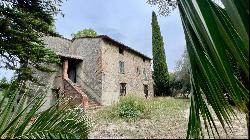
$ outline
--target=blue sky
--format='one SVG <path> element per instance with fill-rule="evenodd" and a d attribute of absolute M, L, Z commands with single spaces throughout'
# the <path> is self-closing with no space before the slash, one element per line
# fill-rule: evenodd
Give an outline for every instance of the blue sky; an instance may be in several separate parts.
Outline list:
<path fill-rule="evenodd" d="M 95 30 L 98 34 L 104 34 L 109 36 L 114 39 L 127 45 L 145 54 L 150 57 L 152 57 L 152 44 L 151 40 L 152 35 L 151 30 L 151 20 L 152 10 L 155 10 L 157 14 L 157 7 L 152 6 L 146 3 L 146 0 L 66 0 L 62 5 L 61 9 L 65 17 L 57 16 L 55 25 L 56 27 L 56 31 L 65 37 L 70 39 L 72 33 L 76 32 L 85 28 L 91 28 Z M 180 19 L 178 9 L 177 9 L 171 13 L 171 15 L 166 17 L 158 16 L 158 20 L 161 30 L 162 35 L 164 39 L 165 49 L 167 60 L 168 67 L 169 71 L 173 70 L 177 60 L 179 59 L 184 51 L 185 44 L 185 40 L 183 30 Z M 4 71 L 0 69 L 0 78 L 4 76 L 10 77 L 9 72 Z"/>

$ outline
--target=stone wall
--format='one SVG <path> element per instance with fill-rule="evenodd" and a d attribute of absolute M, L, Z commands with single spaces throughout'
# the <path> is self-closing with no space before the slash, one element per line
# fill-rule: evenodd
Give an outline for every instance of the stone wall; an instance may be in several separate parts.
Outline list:
<path fill-rule="evenodd" d="M 47 47 L 51 49 L 53 51 L 57 53 L 64 54 L 69 54 L 69 49 L 71 45 L 71 41 L 69 40 L 64 39 L 59 37 L 55 37 L 48 36 L 44 37 L 42 39 Z"/>
<path fill-rule="evenodd" d="M 82 104 L 83 106 L 82 102 L 83 104 L 83 97 L 80 92 L 82 91 L 77 90 L 71 82 L 70 80 L 65 79 L 63 80 L 64 84 L 64 95 L 66 96 L 64 96 L 66 100 L 69 99 L 70 101 L 69 100 L 69 105 L 72 107 L 78 106 L 82 106 L 83 108 Z"/>
<path fill-rule="evenodd" d="M 86 38 L 80 38 L 82 39 L 78 39 L 74 40 L 72 44 L 70 49 L 72 53 L 72 54 L 83 57 L 83 61 L 79 63 L 76 67 L 77 71 L 77 76 L 76 81 L 82 88 L 87 95 L 90 96 L 99 102 L 101 101 L 102 88 L 102 84 L 101 80 L 102 76 L 101 71 L 101 50 L 100 45 L 101 39 L 97 38 L 90 39 Z"/>
<path fill-rule="evenodd" d="M 63 91 L 63 82 L 62 78 L 63 64 L 51 64 L 49 68 L 50 68 L 56 71 L 56 72 L 49 73 L 37 71 L 35 71 L 35 74 L 39 81 L 40 82 L 46 86 L 40 86 L 36 84 L 32 83 L 29 84 L 31 84 L 32 92 L 36 92 L 36 90 L 39 94 L 41 92 L 47 95 L 44 100 L 45 101 L 46 101 L 44 105 L 40 108 L 38 112 L 44 111 L 53 105 L 54 105 L 58 97 L 59 96 L 59 97 L 62 95 Z M 69 54 L 69 48 L 71 44 L 71 41 L 62 38 L 56 37 L 47 36 L 42 38 L 43 42 L 44 41 L 46 47 L 57 53 L 60 53 Z M 53 92 L 53 89 L 58 90 L 59 90 L 59 94 L 60 95 L 56 95 L 58 93 Z"/>
<path fill-rule="evenodd" d="M 102 90 L 102 104 L 107 105 L 117 101 L 120 95 L 120 83 L 127 83 L 126 90 L 127 90 L 127 94 L 130 93 L 138 94 L 139 95 L 144 96 L 144 84 L 148 85 L 148 89 L 149 97 L 153 97 L 153 84 L 151 68 L 151 64 L 150 60 L 146 59 L 145 58 L 145 62 L 142 57 L 137 55 L 132 52 L 128 50 L 124 50 L 123 54 L 119 54 L 119 46 L 111 44 L 105 41 L 102 41 Z M 125 73 L 121 74 L 119 70 L 119 61 L 124 61 Z M 147 78 L 145 81 L 143 71 L 144 67 L 146 71 Z"/>
<path fill-rule="evenodd" d="M 27 86 L 29 86 L 31 90 L 31 96 L 34 96 L 40 93 L 45 94 L 46 94 L 45 100 L 44 98 L 45 104 L 37 111 L 39 112 L 43 111 L 54 105 L 57 99 L 57 97 L 56 93 L 54 93 L 52 89 L 59 89 L 59 95 L 61 91 L 62 93 L 62 80 L 60 77 L 60 76 L 62 69 L 61 65 L 53 64 L 51 64 L 51 69 L 56 70 L 56 72 L 49 73 L 38 71 L 34 71 L 34 77 L 35 77 L 40 81 L 38 82 L 44 85 L 44 86 L 35 83 L 29 82 L 28 82 Z"/>

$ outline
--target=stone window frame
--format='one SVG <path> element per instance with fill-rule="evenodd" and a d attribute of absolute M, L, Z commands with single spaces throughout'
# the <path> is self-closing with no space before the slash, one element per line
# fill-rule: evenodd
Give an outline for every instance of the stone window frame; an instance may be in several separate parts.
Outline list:
<path fill-rule="evenodd" d="M 149 88 L 148 84 L 143 84 L 144 95 L 146 99 L 147 97 L 148 99 L 149 94 L 148 96 L 149 92 L 148 88 Z M 145 90 L 146 89 L 148 90 Z"/>
<path fill-rule="evenodd" d="M 147 73 L 146 72 L 146 68 L 143 69 L 144 80 L 148 80 Z"/>
<path fill-rule="evenodd" d="M 119 61 L 119 71 L 121 74 L 125 74 L 125 62 L 123 61 Z"/>
<path fill-rule="evenodd" d="M 128 83 L 122 83 L 118 84 L 120 85 L 120 96 L 125 96 L 126 94 L 126 90 L 127 86 L 126 88 L 127 84 Z"/>

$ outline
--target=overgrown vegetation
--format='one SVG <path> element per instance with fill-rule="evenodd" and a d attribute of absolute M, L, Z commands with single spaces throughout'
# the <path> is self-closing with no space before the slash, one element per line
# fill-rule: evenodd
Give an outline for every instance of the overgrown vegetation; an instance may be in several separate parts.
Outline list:
<path fill-rule="evenodd" d="M 117 120 L 121 119 L 129 122 L 132 121 L 137 121 L 141 119 L 148 119 L 161 117 L 158 115 L 163 113 L 163 112 L 172 114 L 170 113 L 178 114 L 178 111 L 183 110 L 186 108 L 189 101 L 184 99 L 178 100 L 179 99 L 170 98 L 154 97 L 156 98 L 145 99 L 144 97 L 131 93 L 129 93 L 129 94 L 120 98 L 119 102 L 115 103 L 114 103 L 110 106 L 104 107 L 98 111 L 97 116 L 98 117 L 104 118 L 108 120 Z M 182 103 L 184 102 L 188 102 L 188 103 Z"/>
<path fill-rule="evenodd" d="M 148 116 L 150 113 L 150 108 L 147 104 L 147 102 L 145 98 L 131 93 L 124 96 L 122 96 L 119 101 L 120 102 L 115 103 L 112 105 L 108 107 L 107 107 L 100 112 L 104 117 L 116 119 L 119 118 L 123 119 L 127 121 L 131 121 L 148 117 Z"/>
<path fill-rule="evenodd" d="M 191 89 L 190 72 L 190 64 L 187 51 L 185 50 L 180 60 L 177 61 L 177 64 L 173 73 L 171 73 L 170 78 L 171 95 L 175 97 L 175 96 L 179 96 L 180 93 L 183 97 L 187 97 L 190 93 Z"/>
<path fill-rule="evenodd" d="M 188 123 L 189 109 L 190 103 L 190 99 L 178 99 L 171 97 L 155 97 L 144 100 L 145 102 L 146 108 L 150 108 L 150 113 L 148 113 L 146 117 L 134 119 L 133 121 L 128 121 L 119 117 L 111 117 L 109 113 L 112 113 L 111 107 L 104 107 L 97 110 L 88 112 L 92 119 L 93 123 L 93 127 L 89 138 L 100 139 L 106 138 L 113 139 L 185 139 Z M 237 111 L 238 118 L 233 119 L 234 133 L 229 133 L 228 137 L 224 133 L 223 129 L 219 122 L 218 118 L 215 119 L 215 123 L 219 125 L 217 125 L 218 130 L 221 134 L 221 139 L 236 139 L 247 138 L 247 131 L 245 122 L 244 117 L 245 118 L 244 114 Z M 208 133 L 204 132 L 205 139 L 208 139 Z M 211 115 L 216 115 L 213 111 Z M 238 119 L 242 120 L 240 123 Z M 230 129 L 227 127 L 228 131 Z M 211 106 L 208 108 L 211 109 Z M 205 129 L 205 127 L 202 128 Z"/>
<path fill-rule="evenodd" d="M 162 139 L 185 138 L 185 134 L 186 128 L 188 122 L 187 118 L 184 117 L 186 112 L 188 113 L 188 108 L 190 104 L 189 99 L 175 99 L 171 97 L 156 97 L 152 98 L 144 99 L 143 103 L 148 111 L 145 112 L 145 116 L 138 117 L 137 119 L 132 119 L 129 121 L 125 119 L 119 117 L 110 115 L 112 112 L 113 105 L 106 107 L 104 107 L 96 111 L 92 112 L 88 112 L 93 119 L 94 123 L 94 127 L 91 131 L 90 138 L 101 139 L 101 138 L 120 139 Z"/>
<path fill-rule="evenodd" d="M 58 108 L 57 105 L 59 102 L 45 111 L 38 114 L 37 113 L 40 107 L 44 104 L 45 94 L 39 94 L 35 97 L 28 100 L 26 96 L 27 92 L 21 95 L 19 93 L 21 89 L 17 89 L 14 93 L 7 93 L 12 91 L 7 90 L 0 102 L 0 138 L 3 139 L 84 139 L 88 138 L 89 129 L 90 127 L 89 120 L 82 108 L 68 109 L 67 110 L 67 106 L 63 108 Z M 19 102 L 17 102 L 17 96 L 21 96 Z M 5 95 L 13 95 L 9 98 Z"/>

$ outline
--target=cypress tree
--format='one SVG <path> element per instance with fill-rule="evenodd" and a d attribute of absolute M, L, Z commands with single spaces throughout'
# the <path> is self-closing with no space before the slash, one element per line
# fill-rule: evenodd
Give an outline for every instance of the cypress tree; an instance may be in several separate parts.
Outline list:
<path fill-rule="evenodd" d="M 157 17 L 154 11 L 152 13 L 152 42 L 153 60 L 153 66 L 154 72 L 153 70 L 154 88 L 155 96 L 166 96 L 170 95 L 169 88 L 169 75 L 167 67 L 166 58 L 165 54 L 163 38 L 161 35 L 160 28 L 158 24 Z"/>

